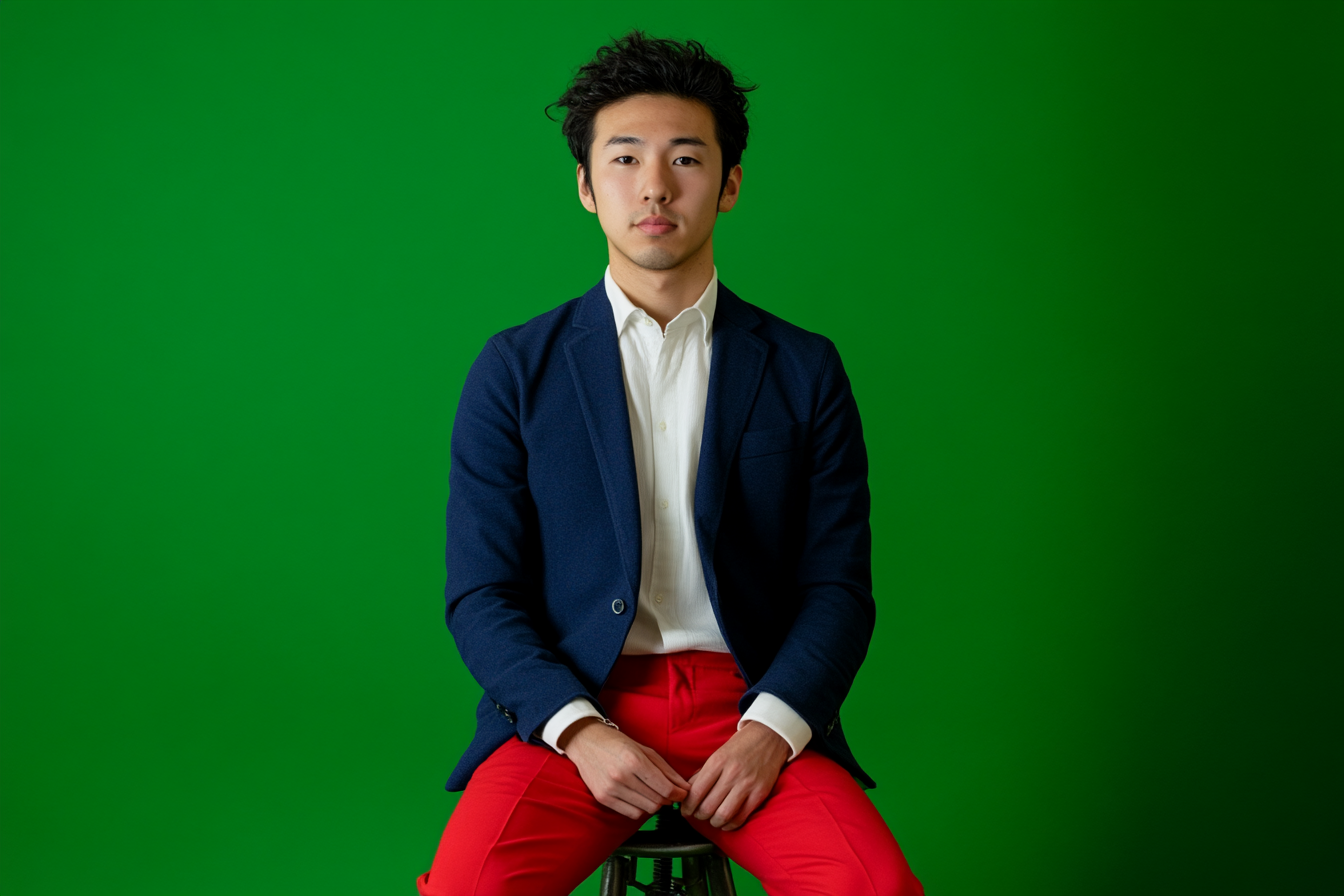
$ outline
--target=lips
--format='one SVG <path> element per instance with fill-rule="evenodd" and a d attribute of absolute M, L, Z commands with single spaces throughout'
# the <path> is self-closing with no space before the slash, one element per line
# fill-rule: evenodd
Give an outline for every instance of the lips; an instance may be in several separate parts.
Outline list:
<path fill-rule="evenodd" d="M 678 226 L 668 219 L 660 216 L 651 216 L 644 219 L 637 224 L 638 228 L 645 233 L 651 235 L 662 235 L 670 232 Z"/>

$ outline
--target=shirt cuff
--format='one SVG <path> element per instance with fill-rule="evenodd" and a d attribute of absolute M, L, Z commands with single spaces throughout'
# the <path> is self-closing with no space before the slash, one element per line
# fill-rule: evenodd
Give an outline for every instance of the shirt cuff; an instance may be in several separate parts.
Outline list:
<path fill-rule="evenodd" d="M 737 727 L 739 731 L 749 721 L 756 721 L 767 726 L 781 736 L 788 744 L 792 752 L 788 760 L 795 759 L 811 739 L 812 733 L 809 724 L 781 699 L 767 692 L 761 692 L 742 716 Z"/>
<path fill-rule="evenodd" d="M 582 697 L 576 697 L 555 713 L 543 726 L 540 736 L 545 743 L 558 753 L 564 756 L 564 751 L 557 746 L 558 739 L 570 725 L 582 718 L 591 717 L 602 719 L 602 715 L 596 709 L 590 701 Z"/>

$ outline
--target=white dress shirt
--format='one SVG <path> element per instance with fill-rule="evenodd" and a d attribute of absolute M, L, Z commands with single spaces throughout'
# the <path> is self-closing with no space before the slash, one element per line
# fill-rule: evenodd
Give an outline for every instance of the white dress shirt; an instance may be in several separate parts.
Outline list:
<path fill-rule="evenodd" d="M 713 324 L 718 292 L 717 269 L 699 300 L 670 321 L 665 330 L 626 297 L 607 268 L 604 285 L 615 318 L 628 407 L 641 515 L 642 554 L 638 609 L 621 653 L 626 654 L 655 654 L 694 650 L 729 653 L 710 605 L 694 529 L 694 496 L 709 381 Z M 751 719 L 765 724 L 786 739 L 793 759 L 812 737 L 810 727 L 793 709 L 773 694 L 760 693 L 739 721 L 738 729 Z M 584 717 L 601 717 L 590 701 L 577 697 L 549 719 L 541 731 L 541 739 L 558 752 L 557 739 L 570 724 Z"/>

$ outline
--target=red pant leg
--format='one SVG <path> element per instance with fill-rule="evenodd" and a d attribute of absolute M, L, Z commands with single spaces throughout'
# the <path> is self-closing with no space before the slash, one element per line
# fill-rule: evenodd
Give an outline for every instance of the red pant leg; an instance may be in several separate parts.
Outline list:
<path fill-rule="evenodd" d="M 567 896 L 640 824 L 596 803 L 571 761 L 547 748 L 511 739 L 501 746 L 474 773 L 446 827 L 430 871 L 417 880 L 420 896 Z"/>
<path fill-rule="evenodd" d="M 492 754 L 474 773 L 443 834 L 431 870 L 418 879 L 421 896 L 539 896 L 568 894 L 641 824 L 596 803 L 572 762 L 547 748 L 511 739 Z M 621 657 L 599 699 L 626 735 L 667 755 L 669 677 L 664 656 Z"/>
<path fill-rule="evenodd" d="M 692 824 L 759 880 L 772 896 L 919 896 L 924 890 L 910 869 L 892 833 L 862 789 L 840 765 L 817 752 L 808 749 L 784 767 L 770 796 L 739 830 L 724 833 L 693 819 Z M 666 757 L 682 774 L 692 774 L 706 758 L 735 733 L 739 715 L 736 704 L 745 687 L 731 658 L 724 654 L 683 653 L 668 655 L 670 740 Z"/>
<path fill-rule="evenodd" d="M 545 748 L 510 740 L 478 768 L 447 826 L 431 871 L 419 879 L 421 896 L 483 896 L 569 894 L 639 824 L 597 804 L 570 761 Z M 692 822 L 744 868 L 759 877 L 770 896 L 848 896 L 852 894 L 918 896 L 923 892 L 884 821 L 858 785 L 838 764 L 807 749 L 783 770 L 771 796 L 740 830 L 723 834 L 702 822 Z M 689 776 L 735 732 L 744 685 L 729 655 L 692 652 L 661 656 L 621 657 L 599 699 L 630 737 L 659 751 L 681 774 Z"/>
<path fill-rule="evenodd" d="M 699 820 L 692 823 L 743 868 L 756 876 L 770 896 L 922 896 L 924 889 L 911 870 L 892 833 L 863 790 L 839 764 L 807 748 L 794 761 L 785 766 L 770 796 L 740 829 L 724 833 Z"/>

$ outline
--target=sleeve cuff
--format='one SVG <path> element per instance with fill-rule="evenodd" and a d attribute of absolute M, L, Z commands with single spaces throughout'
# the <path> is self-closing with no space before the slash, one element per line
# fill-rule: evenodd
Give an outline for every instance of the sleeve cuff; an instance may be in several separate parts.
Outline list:
<path fill-rule="evenodd" d="M 603 718 L 589 700 L 577 696 L 555 713 L 544 725 L 540 734 L 541 739 L 556 752 L 565 755 L 557 744 L 559 738 L 572 723 L 586 717 Z"/>
<path fill-rule="evenodd" d="M 761 692 L 742 716 L 737 727 L 739 731 L 749 721 L 756 721 L 769 727 L 783 738 L 788 744 L 791 750 L 790 760 L 796 758 L 810 740 L 812 735 L 811 729 L 807 722 L 782 700 L 774 695 L 766 692 Z"/>

